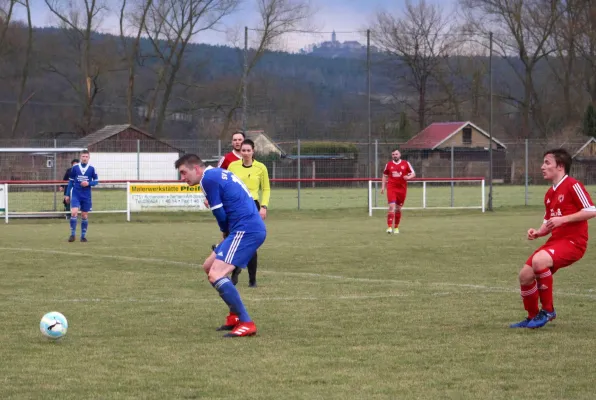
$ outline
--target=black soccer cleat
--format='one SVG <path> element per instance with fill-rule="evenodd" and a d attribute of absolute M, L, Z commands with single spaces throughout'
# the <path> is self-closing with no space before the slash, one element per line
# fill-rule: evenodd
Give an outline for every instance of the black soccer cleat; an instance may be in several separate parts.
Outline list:
<path fill-rule="evenodd" d="M 231 280 L 235 287 L 237 285 L 238 281 L 238 277 L 242 270 L 241 268 L 235 267 L 235 268 L 231 275 Z"/>
<path fill-rule="evenodd" d="M 74 242 L 75 240 L 75 236 L 73 235 L 71 235 L 68 240 L 68 242 Z"/>
<path fill-rule="evenodd" d="M 82 242 L 86 243 L 87 242 L 87 238 L 83 237 L 79 240 Z"/>

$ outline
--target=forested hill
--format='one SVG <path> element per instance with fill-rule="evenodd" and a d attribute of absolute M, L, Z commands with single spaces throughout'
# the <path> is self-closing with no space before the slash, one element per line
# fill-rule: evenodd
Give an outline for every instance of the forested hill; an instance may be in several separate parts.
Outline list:
<path fill-rule="evenodd" d="M 2 138 L 35 137 L 44 132 L 76 132 L 83 135 L 107 124 L 127 123 L 126 102 L 128 75 L 123 42 L 119 36 L 95 33 L 90 44 L 90 65 L 94 76 L 90 82 L 83 78 L 81 63 L 81 40 L 75 32 L 54 28 L 35 29 L 28 81 L 22 97 L 31 99 L 25 106 L 16 131 L 11 133 L 25 56 L 26 28 L 13 27 L 1 67 L 0 124 Z M 367 63 L 364 51 L 358 56 L 294 54 L 279 51 L 265 53 L 257 62 L 249 77 L 248 104 L 248 128 L 267 129 L 271 136 L 281 139 L 297 137 L 351 139 L 360 137 L 366 133 L 367 113 Z M 180 66 L 171 80 L 172 86 L 167 105 L 162 107 L 167 82 L 171 76 L 172 67 L 159 57 L 150 40 L 145 38 L 140 43 L 140 57 L 136 62 L 133 123 L 154 133 L 161 108 L 164 112 L 165 124 L 155 132 L 158 136 L 178 139 L 213 138 L 221 134 L 227 116 L 233 116 L 231 126 L 239 124 L 237 93 L 243 69 L 243 51 L 232 47 L 189 43 Z M 373 126 L 376 136 L 389 135 L 411 136 L 416 130 L 418 88 L 415 74 L 403 60 L 373 51 L 371 59 L 371 94 L 373 98 Z M 483 112 L 486 102 L 488 59 L 480 57 L 447 57 L 440 79 L 430 75 L 425 96 L 433 102 L 423 106 L 429 108 L 426 121 L 467 118 Z M 500 90 L 506 90 L 508 96 L 517 97 L 522 93 L 511 60 L 496 59 L 493 65 L 494 75 Z M 408 131 L 395 132 L 394 125 L 405 118 Z M 457 97 L 461 108 L 456 115 L 450 102 Z M 159 42 L 162 57 L 169 55 L 166 43 Z M 90 88 L 96 91 L 90 105 L 86 94 Z M 125 45 L 130 48 L 133 39 L 128 38 Z M 165 79 L 159 83 L 160 73 L 164 73 Z M 146 111 L 152 107 L 154 112 L 149 116 Z M 475 95 L 474 108 L 469 104 Z"/>

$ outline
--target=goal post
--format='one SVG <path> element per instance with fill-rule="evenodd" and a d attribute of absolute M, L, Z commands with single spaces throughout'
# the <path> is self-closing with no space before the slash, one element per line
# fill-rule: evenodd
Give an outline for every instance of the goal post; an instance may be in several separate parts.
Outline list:
<path fill-rule="evenodd" d="M 92 189 L 93 207 L 91 214 L 126 214 L 126 221 L 131 221 L 132 214 L 140 212 L 205 211 L 210 210 L 205 204 L 205 196 L 199 186 L 188 186 L 185 182 L 162 180 L 158 181 L 150 180 L 145 181 L 141 180 L 135 181 L 108 180 L 102 181 Z M 0 216 L 8 223 L 9 219 L 20 218 L 64 218 L 71 213 L 65 209 L 63 202 L 64 196 L 60 186 L 66 186 L 68 182 L 60 181 L 0 181 Z"/>
<path fill-rule="evenodd" d="M 485 178 L 481 177 L 464 177 L 462 178 L 416 178 L 408 181 L 408 190 L 404 210 L 427 209 L 479 209 L 485 213 Z M 368 180 L 368 194 L 369 216 L 373 216 L 373 210 L 388 210 L 387 201 L 385 195 L 380 195 L 381 179 Z"/>

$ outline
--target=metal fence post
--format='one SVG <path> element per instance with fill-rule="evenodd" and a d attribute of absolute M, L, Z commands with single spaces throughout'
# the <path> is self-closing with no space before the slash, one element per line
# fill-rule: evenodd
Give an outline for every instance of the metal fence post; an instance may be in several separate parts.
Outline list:
<path fill-rule="evenodd" d="M 490 32 L 489 35 L 489 187 L 488 210 L 493 212 L 493 135 L 492 137 L 493 129 L 493 32 Z"/>
<path fill-rule="evenodd" d="M 140 139 L 137 139 L 137 180 L 140 180 L 140 156 L 141 146 Z"/>
<path fill-rule="evenodd" d="M 219 159 L 220 158 L 222 157 L 222 150 L 221 139 L 218 139 L 218 143 L 217 141 L 218 147 L 218 151 L 217 155 Z"/>
<path fill-rule="evenodd" d="M 300 139 L 298 139 L 297 142 L 297 176 L 298 180 L 297 185 L 297 207 L 299 211 L 300 209 L 300 197 L 301 181 L 300 183 L 301 175 L 301 148 Z"/>
<path fill-rule="evenodd" d="M 57 179 L 57 153 L 53 153 L 53 180 L 56 181 Z M 53 211 L 57 211 L 57 194 L 56 190 L 57 188 L 55 185 L 53 189 L 54 194 L 53 205 Z M 54 148 L 57 148 L 57 141 L 58 140 L 54 139 Z"/>
<path fill-rule="evenodd" d="M 367 67 L 366 65 L 367 73 L 367 101 L 368 111 L 367 115 L 368 129 L 368 151 L 367 170 L 366 172 L 369 179 L 372 176 L 371 165 L 372 162 L 371 157 L 371 152 L 372 120 L 371 95 L 371 54 L 370 37 L 370 28 L 367 32 Z"/>
<path fill-rule="evenodd" d="M 451 149 L 451 173 L 450 171 L 451 179 L 455 178 L 454 177 L 454 147 L 452 144 Z M 455 182 L 451 181 L 451 207 L 454 207 L 454 183 Z"/>
<path fill-rule="evenodd" d="M 247 126 L 247 108 L 248 104 L 247 93 L 248 69 L 248 28 L 249 27 L 245 26 L 244 45 L 244 54 L 243 77 L 242 86 L 243 84 L 242 93 L 243 98 L 242 113 L 242 128 L 243 132 L 246 132 Z"/>
<path fill-rule="evenodd" d="M 8 195 L 9 186 L 8 184 L 4 184 L 4 211 L 5 223 L 8 224 L 9 222 L 9 214 Z"/>
<path fill-rule="evenodd" d="M 375 179 L 378 179 L 379 169 L 379 164 L 378 143 L 378 139 L 375 139 L 375 155 L 374 153 L 375 176 L 374 174 Z M 378 204 L 377 191 L 376 189 L 374 192 L 374 207 L 377 207 Z M 376 184 L 372 186 L 376 188 Z"/>
<path fill-rule="evenodd" d="M 527 207 L 529 198 L 529 195 L 528 197 L 529 173 L 528 167 L 529 165 L 529 144 L 528 139 L 525 139 L 525 204 Z"/>

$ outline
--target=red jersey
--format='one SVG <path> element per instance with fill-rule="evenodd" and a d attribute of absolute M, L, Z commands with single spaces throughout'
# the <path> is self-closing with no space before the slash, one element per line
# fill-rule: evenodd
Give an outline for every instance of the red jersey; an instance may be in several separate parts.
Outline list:
<path fill-rule="evenodd" d="M 217 167 L 225 169 L 227 169 L 229 165 L 233 162 L 241 159 L 241 156 L 237 156 L 233 151 L 228 153 L 220 159 L 220 160 Z"/>
<path fill-rule="evenodd" d="M 544 198 L 544 202 L 546 210 L 544 222 L 548 221 L 550 218 L 570 215 L 583 210 L 590 210 L 596 212 L 592 199 L 582 183 L 573 178 L 566 175 L 558 184 L 549 188 Z M 588 239 L 588 221 L 577 222 L 564 224 L 554 229 L 548 241 L 564 239 L 569 240 L 580 246 L 586 246 Z"/>
<path fill-rule="evenodd" d="M 407 190 L 407 182 L 403 177 L 415 171 L 409 162 L 404 160 L 400 160 L 399 162 L 395 162 L 392 160 L 387 163 L 385 168 L 383 174 L 388 176 L 388 182 L 387 184 L 388 188 Z"/>

